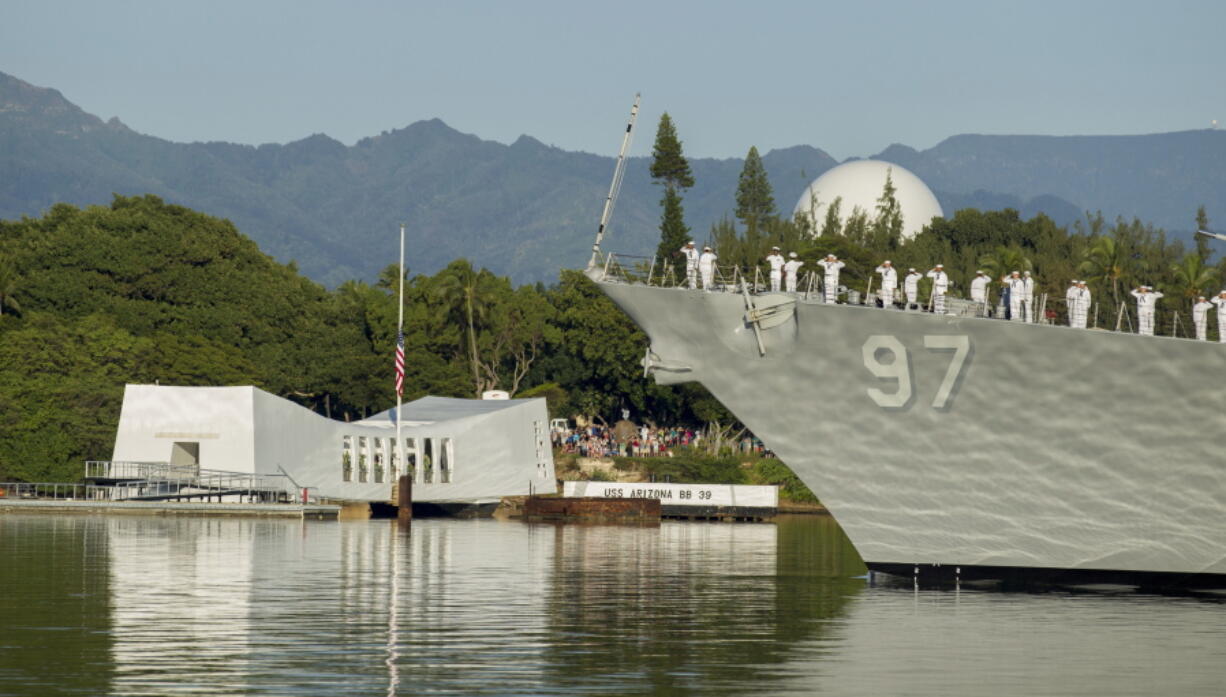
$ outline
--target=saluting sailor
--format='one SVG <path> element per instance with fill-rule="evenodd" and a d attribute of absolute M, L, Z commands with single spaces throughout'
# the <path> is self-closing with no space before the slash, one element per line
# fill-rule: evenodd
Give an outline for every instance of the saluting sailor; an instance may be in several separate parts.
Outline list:
<path fill-rule="evenodd" d="M 986 290 L 990 280 L 983 270 L 977 270 L 976 276 L 972 281 L 970 285 L 970 292 L 972 301 L 981 305 L 982 312 L 987 301 Z"/>
<path fill-rule="evenodd" d="M 1138 323 L 1138 334 L 1149 336 L 1154 336 L 1154 321 L 1156 302 L 1159 298 L 1164 297 L 1162 293 L 1153 291 L 1151 286 L 1142 285 L 1130 292 L 1137 301 Z"/>
<path fill-rule="evenodd" d="M 892 307 L 897 285 L 897 271 L 893 268 L 890 260 L 886 260 L 874 270 L 882 276 L 881 281 L 879 295 L 883 309 L 888 309 Z"/>
<path fill-rule="evenodd" d="M 840 269 L 846 265 L 833 254 L 828 254 L 825 259 L 816 263 L 825 269 L 824 280 L 824 303 L 831 304 L 835 303 L 837 299 L 839 276 Z"/>
<path fill-rule="evenodd" d="M 1023 306 L 1025 291 L 1024 286 L 1025 284 L 1019 272 L 1015 270 L 1011 274 L 1008 280 L 1009 290 L 1009 296 L 1010 318 L 1013 321 L 1025 321 L 1025 310 Z"/>
<path fill-rule="evenodd" d="M 796 252 L 788 252 L 789 259 L 784 266 L 786 292 L 796 294 L 797 286 L 797 282 L 800 268 L 804 265 L 804 262 L 798 259 Z"/>
<path fill-rule="evenodd" d="M 1069 325 L 1071 327 L 1077 327 L 1076 316 L 1076 305 L 1078 300 L 1079 294 L 1078 280 L 1075 279 L 1070 282 L 1070 286 L 1066 291 L 1066 307 Z"/>
<path fill-rule="evenodd" d="M 1035 323 L 1034 293 L 1035 283 L 1029 270 L 1023 272 L 1023 279 L 1022 290 L 1023 288 L 1024 321 L 1028 323 Z"/>
<path fill-rule="evenodd" d="M 932 296 L 934 314 L 945 314 L 945 295 L 948 289 L 949 281 L 948 277 L 944 270 L 943 264 L 937 264 L 934 268 L 929 271 L 926 276 L 933 279 L 933 287 Z"/>
<path fill-rule="evenodd" d="M 1074 314 L 1076 321 L 1075 327 L 1083 329 L 1087 328 L 1087 322 L 1089 311 L 1091 304 L 1091 293 L 1084 280 L 1076 281 L 1077 287 L 1077 291 L 1074 304 Z"/>
<path fill-rule="evenodd" d="M 699 258 L 699 269 L 702 279 L 703 289 L 707 291 L 711 290 L 713 283 L 713 277 L 717 256 L 709 246 L 704 246 L 703 252 Z"/>
<path fill-rule="evenodd" d="M 693 240 L 689 240 L 686 244 L 679 252 L 686 258 L 686 271 L 688 287 L 691 289 L 697 289 L 697 280 L 699 260 L 700 255 Z"/>
<path fill-rule="evenodd" d="M 783 266 L 785 265 L 785 260 L 779 252 L 780 247 L 774 246 L 770 255 L 766 256 L 766 260 L 770 266 L 769 278 L 770 280 L 770 287 L 772 292 L 779 292 Z"/>
<path fill-rule="evenodd" d="M 1198 296 L 1197 301 L 1192 308 L 1193 321 L 1196 331 L 1196 339 L 1202 341 L 1207 341 L 1207 313 L 1209 309 L 1213 307 L 1213 303 L 1208 302 L 1204 296 Z"/>
<path fill-rule="evenodd" d="M 1217 306 L 1217 319 L 1219 331 L 1219 343 L 1226 343 L 1226 290 L 1222 290 L 1218 295 L 1211 299 L 1211 302 Z"/>
<path fill-rule="evenodd" d="M 919 294 L 918 285 L 919 281 L 923 276 L 915 268 L 911 267 L 908 274 L 904 280 L 904 290 L 906 297 L 906 303 L 905 310 L 910 310 L 914 307 L 919 308 L 918 298 Z"/>

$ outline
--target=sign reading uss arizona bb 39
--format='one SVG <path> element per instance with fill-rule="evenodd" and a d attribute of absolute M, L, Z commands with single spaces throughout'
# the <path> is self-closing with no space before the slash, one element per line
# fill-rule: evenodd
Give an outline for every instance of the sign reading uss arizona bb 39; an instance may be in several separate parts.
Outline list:
<path fill-rule="evenodd" d="M 625 483 L 586 481 L 564 481 L 563 496 L 570 497 L 620 498 L 648 498 L 659 499 L 663 505 L 678 505 L 758 508 L 778 508 L 778 486 L 768 486 L 697 484 Z"/>

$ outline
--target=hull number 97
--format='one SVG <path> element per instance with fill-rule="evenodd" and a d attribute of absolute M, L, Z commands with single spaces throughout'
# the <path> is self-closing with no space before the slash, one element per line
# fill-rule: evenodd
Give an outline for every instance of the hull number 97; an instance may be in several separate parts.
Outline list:
<path fill-rule="evenodd" d="M 877 379 L 892 381 L 894 385 L 867 387 L 867 395 L 880 407 L 890 409 L 902 409 L 908 407 L 916 393 L 909 349 L 894 335 L 872 335 L 867 338 L 862 348 L 863 366 Z M 922 338 L 924 350 L 950 353 L 950 360 L 940 385 L 932 399 L 931 406 L 936 409 L 943 410 L 950 408 L 961 382 L 971 347 L 969 337 L 965 335 L 927 335 Z"/>

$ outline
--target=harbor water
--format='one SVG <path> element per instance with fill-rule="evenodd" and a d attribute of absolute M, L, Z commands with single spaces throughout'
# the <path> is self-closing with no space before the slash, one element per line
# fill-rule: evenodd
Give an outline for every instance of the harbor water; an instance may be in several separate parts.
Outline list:
<path fill-rule="evenodd" d="M 13 697 L 59 695 L 873 695 L 1220 695 L 1226 676 L 1226 605 L 1216 599 L 1084 592 L 1011 593 L 979 590 L 923 590 L 870 583 L 854 550 L 830 517 L 806 516 L 765 524 L 670 522 L 643 527 L 536 524 L 489 520 L 416 520 L 408 533 L 388 521 L 335 521 L 0 514 L 0 694 Z"/>

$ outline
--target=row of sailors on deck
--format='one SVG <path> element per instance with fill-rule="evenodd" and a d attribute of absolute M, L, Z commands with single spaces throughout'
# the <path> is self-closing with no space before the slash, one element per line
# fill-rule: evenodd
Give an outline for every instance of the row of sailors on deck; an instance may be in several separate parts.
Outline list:
<path fill-rule="evenodd" d="M 1012 320 L 1035 323 L 1035 281 L 1030 271 L 1014 271 L 1000 281 L 1005 316 Z M 919 280 L 925 277 L 933 279 L 931 302 L 934 313 L 945 314 L 945 297 L 951 284 L 942 264 L 938 264 L 924 275 L 911 267 L 903 280 L 903 292 L 906 300 L 905 309 L 923 309 L 919 297 Z M 768 256 L 770 291 L 795 293 L 800 268 L 805 264 L 792 251 L 786 260 L 776 245 Z M 680 252 L 687 258 L 687 279 L 690 289 L 696 289 L 699 274 L 704 289 L 711 290 L 717 257 L 708 245 L 700 255 L 691 240 Z M 1226 289 L 1210 300 L 1201 295 L 1192 309 L 1197 340 L 1207 340 L 1207 311 L 1216 305 L 1221 343 L 1226 343 Z M 1086 329 L 1092 294 L 1084 280 L 1073 280 L 1066 293 L 1069 327 Z M 1165 295 L 1143 284 L 1130 293 L 1136 299 L 1140 334 L 1153 336 L 1156 301 Z M 823 268 L 823 303 L 832 304 L 836 302 L 840 271 L 846 265 L 831 253 L 816 263 Z M 893 308 L 898 286 L 898 273 L 887 259 L 874 271 L 881 276 L 879 296 L 883 308 Z M 991 277 L 980 269 L 970 284 L 971 301 L 986 305 Z"/>

